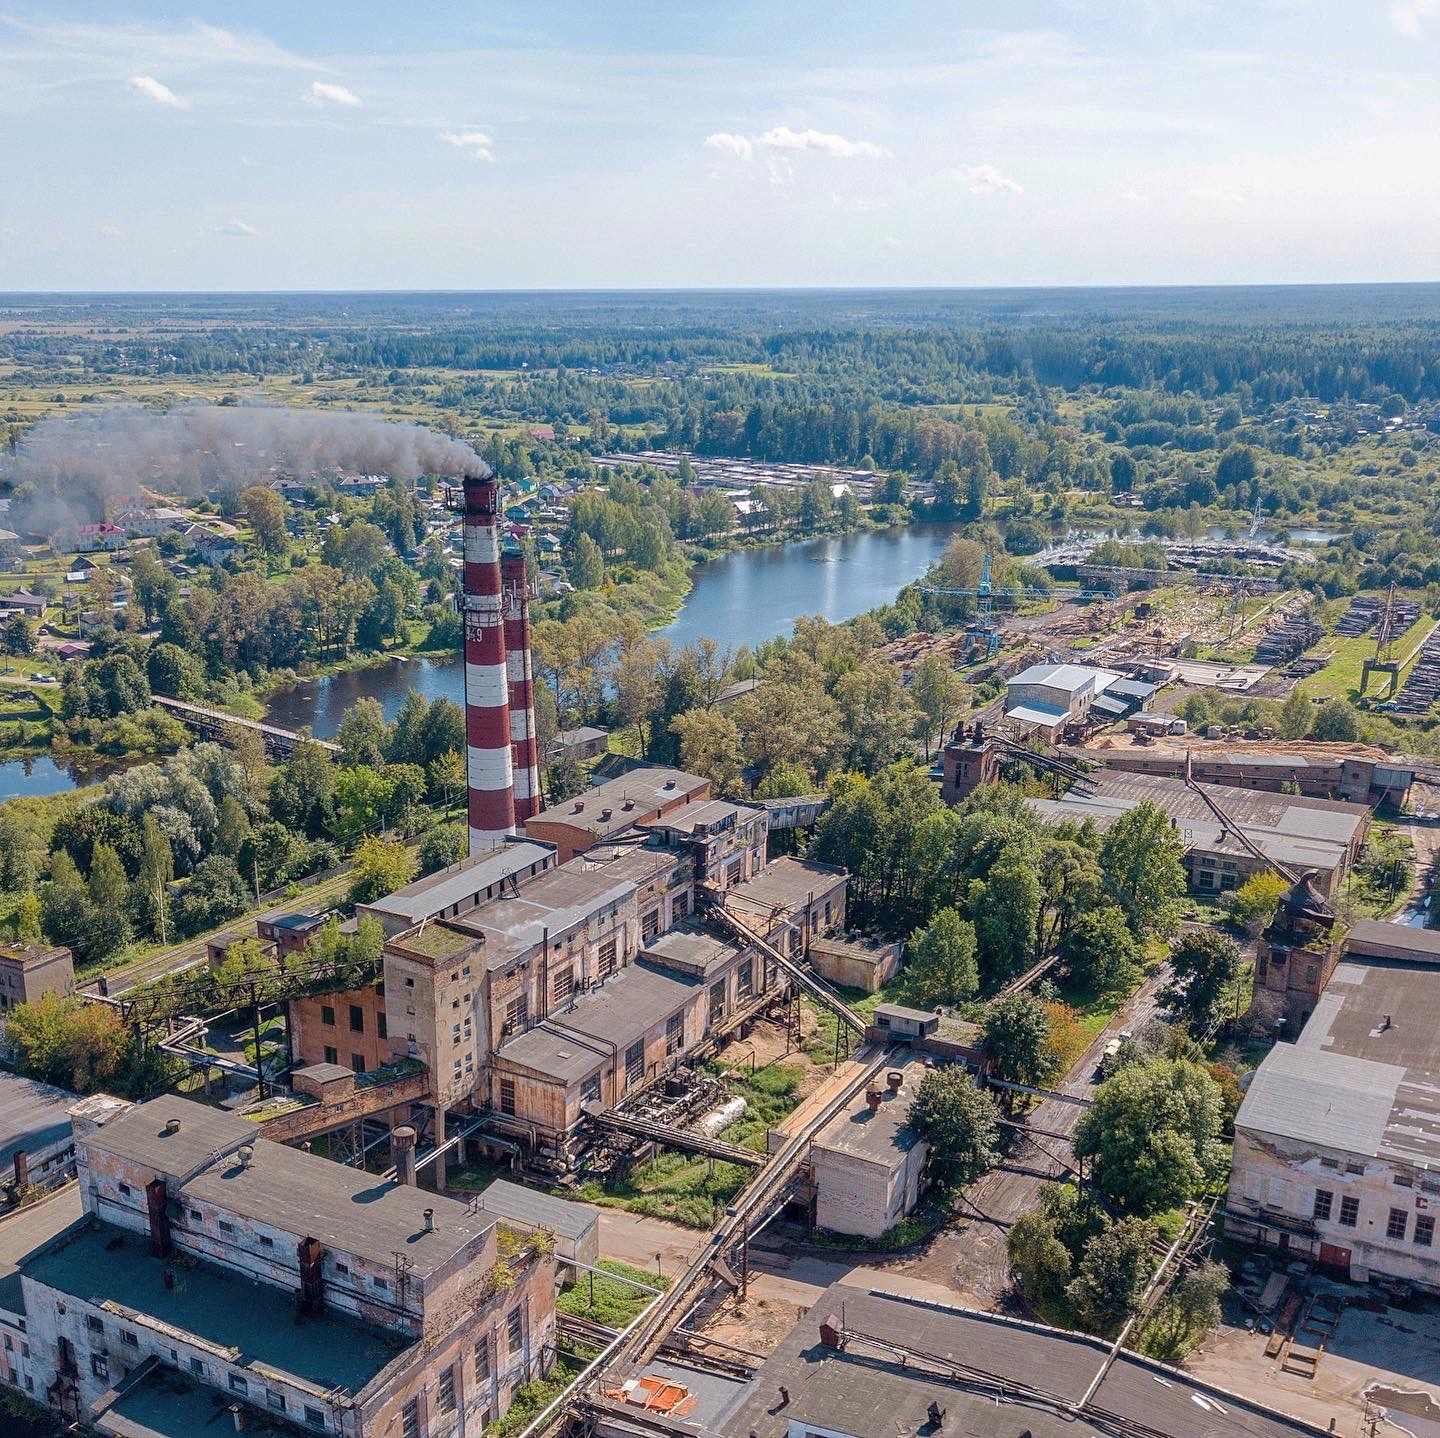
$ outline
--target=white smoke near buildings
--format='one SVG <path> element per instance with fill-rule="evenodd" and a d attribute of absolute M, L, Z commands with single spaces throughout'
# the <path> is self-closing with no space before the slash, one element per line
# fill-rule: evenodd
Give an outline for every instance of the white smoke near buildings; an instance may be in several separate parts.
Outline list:
<path fill-rule="evenodd" d="M 193 403 L 162 412 L 126 405 L 49 417 L 27 433 L 14 452 L 0 461 L 0 479 L 15 490 L 34 528 L 103 519 L 110 501 L 147 489 L 194 498 L 214 489 L 230 493 L 283 474 L 305 482 L 328 471 L 355 471 L 412 480 L 427 474 L 453 478 L 489 472 L 468 445 L 413 423 L 394 423 L 372 415 L 247 404 L 227 405 Z"/>

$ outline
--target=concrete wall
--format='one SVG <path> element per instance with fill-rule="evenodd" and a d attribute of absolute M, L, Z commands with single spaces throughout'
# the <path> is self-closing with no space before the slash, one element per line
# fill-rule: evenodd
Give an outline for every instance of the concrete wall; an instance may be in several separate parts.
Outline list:
<path fill-rule="evenodd" d="M 840 943 L 830 944 L 823 941 L 812 941 L 809 953 L 811 966 L 830 983 L 874 993 L 899 972 L 901 955 L 899 944 L 879 946 L 873 949 L 865 949 Z"/>
<path fill-rule="evenodd" d="M 919 1142 L 905 1154 L 897 1152 L 894 1163 L 887 1164 L 816 1145 L 811 1159 L 816 1193 L 815 1226 L 831 1232 L 877 1238 L 911 1212 L 919 1200 L 921 1177 L 928 1148 Z"/>

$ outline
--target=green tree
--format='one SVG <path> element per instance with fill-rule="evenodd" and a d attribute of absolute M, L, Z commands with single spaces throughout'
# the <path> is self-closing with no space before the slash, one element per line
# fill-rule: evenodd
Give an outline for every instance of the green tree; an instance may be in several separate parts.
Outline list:
<path fill-rule="evenodd" d="M 336 739 L 341 749 L 341 764 L 347 767 L 362 765 L 377 767 L 384 763 L 389 744 L 390 729 L 378 700 L 364 696 L 347 710 L 337 730 Z"/>
<path fill-rule="evenodd" d="M 371 836 L 362 842 L 355 852 L 349 897 L 352 903 L 367 903 L 405 887 L 415 876 L 416 868 L 415 861 L 402 842 L 390 836 Z"/>
<path fill-rule="evenodd" d="M 1126 1064 L 1102 1084 L 1075 1130 L 1074 1153 L 1090 1161 L 1091 1179 L 1123 1210 L 1150 1215 L 1169 1208 L 1201 1192 L 1218 1158 L 1214 1143 L 1223 1120 L 1220 1088 L 1202 1066 L 1185 1060 L 1153 1060 Z"/>
<path fill-rule="evenodd" d="M 598 544 L 587 534 L 582 533 L 576 539 L 574 555 L 570 569 L 572 583 L 580 590 L 594 590 L 602 587 L 605 582 L 605 566 L 604 557 Z"/>
<path fill-rule="evenodd" d="M 244 880 L 234 859 L 227 855 L 213 853 L 200 863 L 181 893 L 175 907 L 176 930 L 188 936 L 203 932 L 243 913 L 252 901 L 251 887 Z"/>
<path fill-rule="evenodd" d="M 131 892 L 131 905 L 137 930 L 147 937 L 167 940 L 170 932 L 168 887 L 174 878 L 174 859 L 170 842 L 152 815 L 147 813 L 142 820 L 142 857 L 139 871 Z"/>
<path fill-rule="evenodd" d="M 984 1050 L 1000 1078 L 1031 1086 L 1044 1086 L 1052 1079 L 1055 1059 L 1050 1046 L 1050 1018 L 1044 1003 L 1029 990 L 1022 990 L 994 1000 L 987 1009 L 982 1023 Z"/>
<path fill-rule="evenodd" d="M 12 893 L 30 890 L 34 880 L 35 866 L 31 837 L 12 811 L 0 805 L 0 891 Z"/>
<path fill-rule="evenodd" d="M 22 613 L 15 613 L 7 620 L 0 634 L 0 647 L 8 656 L 27 657 L 35 652 L 36 642 L 33 626 L 28 618 Z"/>
<path fill-rule="evenodd" d="M 1132 984 L 1139 970 L 1139 948 L 1122 911 L 1116 905 L 1104 904 L 1079 916 L 1067 936 L 1061 952 L 1075 982 L 1102 992 L 1112 992 L 1126 988 Z"/>
<path fill-rule="evenodd" d="M 99 959 L 110 957 L 130 939 L 128 917 L 130 902 L 130 885 L 118 856 L 111 846 L 98 842 L 94 847 L 87 887 L 90 903 L 88 958 Z"/>
<path fill-rule="evenodd" d="M 974 996 L 979 987 L 974 926 L 964 919 L 956 908 L 946 907 L 936 913 L 925 928 L 916 930 L 911 936 L 906 951 L 907 972 L 918 996 L 925 1002 L 960 1003 Z"/>
<path fill-rule="evenodd" d="M 737 793 L 741 786 L 741 736 L 735 721 L 724 711 L 712 708 L 696 708 L 676 717 L 670 724 L 670 731 L 678 738 L 680 763 L 684 770 L 707 777 L 718 793 Z"/>
<path fill-rule="evenodd" d="M 1317 741 L 1347 743 L 1357 742 L 1360 736 L 1359 713 L 1348 700 L 1336 697 L 1327 701 L 1314 714 L 1308 737 Z"/>
<path fill-rule="evenodd" d="M 1147 799 L 1116 819 L 1105 832 L 1100 849 L 1100 861 L 1107 893 L 1126 915 L 1132 929 L 1137 935 L 1168 931 L 1175 922 L 1177 901 L 1184 891 L 1183 842 L 1163 810 Z"/>
<path fill-rule="evenodd" d="M 151 646 L 146 656 L 146 670 L 149 683 L 153 692 L 184 699 L 194 697 L 200 693 L 204 680 L 204 668 L 200 660 L 176 644 L 159 640 Z"/>
<path fill-rule="evenodd" d="M 295 746 L 290 759 L 278 770 L 271 781 L 270 794 L 272 818 L 291 828 L 315 837 L 325 834 L 333 822 L 337 770 L 328 752 L 315 742 L 301 742 Z"/>
<path fill-rule="evenodd" d="M 1314 706 L 1300 685 L 1295 685 L 1281 707 L 1278 726 L 1280 736 L 1288 741 L 1306 737 L 1314 717 Z"/>
<path fill-rule="evenodd" d="M 218 812 L 215 843 L 217 850 L 238 860 L 244 847 L 252 839 L 253 830 L 250 820 L 239 800 L 232 794 L 227 793 L 221 801 Z"/>
<path fill-rule="evenodd" d="M 1209 928 L 1187 931 L 1172 950 L 1170 961 L 1172 980 L 1160 993 L 1160 1000 L 1182 1016 L 1193 1034 L 1206 1035 L 1212 1030 L 1233 993 L 1241 962 L 1240 950 L 1232 940 Z"/>
<path fill-rule="evenodd" d="M 282 498 L 266 485 L 254 485 L 241 492 L 240 501 L 246 511 L 257 548 L 269 562 L 282 557 L 288 551 L 289 541 L 286 525 L 287 506 Z"/>
<path fill-rule="evenodd" d="M 59 850 L 51 855 L 49 879 L 40 887 L 39 896 L 43 932 L 50 942 L 68 947 L 81 959 L 88 953 L 88 938 L 90 923 L 90 906 L 89 893 L 71 856 L 64 850 Z"/>
<path fill-rule="evenodd" d="M 32 889 L 22 895 L 16 908 L 16 927 L 18 937 L 25 942 L 38 945 L 43 942 L 42 913 L 39 897 Z"/>
<path fill-rule="evenodd" d="M 468 779 L 466 759 L 460 751 L 451 749 L 431 760 L 427 773 L 428 783 L 431 792 L 438 794 L 446 810 L 466 791 Z"/>
<path fill-rule="evenodd" d="M 1034 960 L 1041 900 L 1040 882 L 1033 856 L 1026 848 L 1007 849 L 990 867 L 985 880 L 971 879 L 966 896 L 966 912 L 975 925 L 981 968 L 989 984 L 1021 972 Z"/>
<path fill-rule="evenodd" d="M 460 861 L 466 854 L 468 847 L 468 829 L 463 825 L 457 823 L 435 825 L 423 835 L 419 850 L 419 870 L 422 875 L 436 872 Z"/>
<path fill-rule="evenodd" d="M 1074 1278 L 1065 1291 L 1077 1318 L 1088 1331 L 1110 1337 L 1136 1312 L 1156 1263 L 1152 1250 L 1155 1234 L 1152 1225 L 1138 1218 L 1125 1218 L 1105 1228 L 1087 1243 Z"/>
<path fill-rule="evenodd" d="M 927 759 L 931 753 L 932 740 L 939 733 L 942 743 L 951 718 L 959 707 L 965 687 L 952 669 L 936 655 L 927 655 L 913 668 L 908 692 L 919 713 L 921 736 Z"/>
<path fill-rule="evenodd" d="M 83 1094 L 100 1089 L 119 1071 L 129 1043 L 127 1031 L 117 1011 L 108 1005 L 83 1003 L 79 998 L 50 993 L 11 1009 L 4 1022 L 5 1041 L 14 1055 L 17 1068 L 27 1076 Z"/>
<path fill-rule="evenodd" d="M 998 1123 L 994 1100 L 975 1084 L 963 1066 L 957 1064 L 928 1071 L 923 1077 L 909 1110 L 908 1121 L 929 1143 L 928 1169 L 940 1183 L 953 1187 L 967 1186 L 994 1164 L 998 1156 Z"/>
<path fill-rule="evenodd" d="M 1238 927 L 1259 932 L 1273 919 L 1280 902 L 1289 889 L 1288 883 L 1278 874 L 1267 871 L 1253 875 L 1234 891 L 1230 900 L 1231 919 Z"/>

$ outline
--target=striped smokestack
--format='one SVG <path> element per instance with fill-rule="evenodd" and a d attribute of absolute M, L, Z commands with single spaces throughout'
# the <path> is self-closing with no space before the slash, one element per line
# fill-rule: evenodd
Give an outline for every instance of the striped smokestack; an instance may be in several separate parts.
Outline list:
<path fill-rule="evenodd" d="M 524 554 L 521 550 L 506 547 L 501 559 L 502 579 L 506 603 L 505 624 L 515 809 L 516 822 L 521 824 L 543 808 L 540 786 L 538 746 L 534 701 L 529 612 L 529 592 Z"/>
<path fill-rule="evenodd" d="M 469 845 L 472 856 L 495 847 L 516 829 L 503 592 L 497 523 L 498 485 L 492 476 L 467 476 L 463 482 L 464 504 L 463 533 L 464 555 L 463 586 Z"/>

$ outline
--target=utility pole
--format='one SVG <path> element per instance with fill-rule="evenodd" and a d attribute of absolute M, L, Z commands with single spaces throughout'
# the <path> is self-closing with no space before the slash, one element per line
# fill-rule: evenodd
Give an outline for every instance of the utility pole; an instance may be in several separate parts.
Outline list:
<path fill-rule="evenodd" d="M 262 1099 L 266 1096 L 261 1047 L 260 1007 L 257 983 L 252 979 L 249 986 L 251 1005 L 252 1026 L 255 1045 L 255 1062 L 257 1077 L 257 1096 Z"/>

